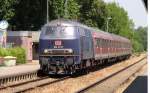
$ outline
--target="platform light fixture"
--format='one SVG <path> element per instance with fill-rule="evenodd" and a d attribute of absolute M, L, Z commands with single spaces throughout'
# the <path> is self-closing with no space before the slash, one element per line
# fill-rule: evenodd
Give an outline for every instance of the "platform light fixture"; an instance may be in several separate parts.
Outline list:
<path fill-rule="evenodd" d="M 107 22 L 106 20 L 107 24 L 106 22 L 107 28 L 107 30 L 105 31 L 110 32 L 108 31 L 109 29 L 109 25 L 108 27 L 109 23 L 109 20 L 113 19 L 111 17 L 107 17 Z"/>
<path fill-rule="evenodd" d="M 49 0 L 47 0 L 47 24 L 49 21 Z"/>

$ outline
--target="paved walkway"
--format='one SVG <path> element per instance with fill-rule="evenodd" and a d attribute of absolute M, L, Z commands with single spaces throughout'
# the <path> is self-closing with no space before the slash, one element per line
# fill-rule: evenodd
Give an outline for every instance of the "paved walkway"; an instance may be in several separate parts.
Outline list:
<path fill-rule="evenodd" d="M 39 64 L 35 63 L 30 63 L 28 64 L 20 65 L 8 67 L 0 67 L 0 79 L 1 77 L 10 76 L 21 73 L 25 73 L 38 70 L 40 68 Z"/>
<path fill-rule="evenodd" d="M 147 71 L 146 72 L 139 76 L 132 82 L 130 86 L 128 86 L 128 88 L 122 93 L 148 93 L 148 85 L 147 87 L 148 82 L 148 78 Z"/>

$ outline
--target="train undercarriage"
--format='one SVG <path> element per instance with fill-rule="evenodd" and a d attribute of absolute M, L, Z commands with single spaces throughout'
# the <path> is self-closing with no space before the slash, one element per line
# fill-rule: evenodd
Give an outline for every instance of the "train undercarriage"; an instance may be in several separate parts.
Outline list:
<path fill-rule="evenodd" d="M 60 61 L 58 60 L 53 62 L 49 60 L 45 60 L 47 59 L 41 61 L 40 59 L 40 73 L 49 74 L 60 74 L 71 75 L 77 73 L 75 72 L 80 72 L 89 73 L 91 69 L 92 68 L 96 66 L 104 65 L 110 63 L 114 63 L 119 62 L 123 60 L 128 59 L 131 55 L 129 54 L 127 55 L 125 55 L 117 57 L 113 57 L 108 59 L 108 58 L 96 60 L 93 59 L 83 60 L 82 61 L 80 64 L 75 64 L 74 61 L 70 62 Z"/>

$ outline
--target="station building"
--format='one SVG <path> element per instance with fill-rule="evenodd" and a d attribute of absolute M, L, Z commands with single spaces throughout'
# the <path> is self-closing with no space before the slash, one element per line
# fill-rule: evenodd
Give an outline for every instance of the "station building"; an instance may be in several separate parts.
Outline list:
<path fill-rule="evenodd" d="M 7 43 L 11 44 L 13 48 L 14 47 L 19 46 L 24 48 L 26 51 L 26 53 L 27 61 L 30 62 L 33 60 L 38 60 L 38 53 L 39 41 L 40 31 L 8 31 L 7 34 Z"/>

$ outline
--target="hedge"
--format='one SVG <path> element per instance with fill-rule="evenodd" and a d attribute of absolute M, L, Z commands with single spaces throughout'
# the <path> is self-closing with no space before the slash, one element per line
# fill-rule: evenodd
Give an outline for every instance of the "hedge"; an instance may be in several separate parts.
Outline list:
<path fill-rule="evenodd" d="M 13 56 L 17 58 L 16 63 L 18 64 L 22 64 L 26 63 L 26 56 L 25 49 L 24 49 L 20 47 L 14 47 L 16 48 L 11 48 L 3 49 L 5 48 L 0 48 L 0 56 L 2 57 L 9 56 Z"/>

